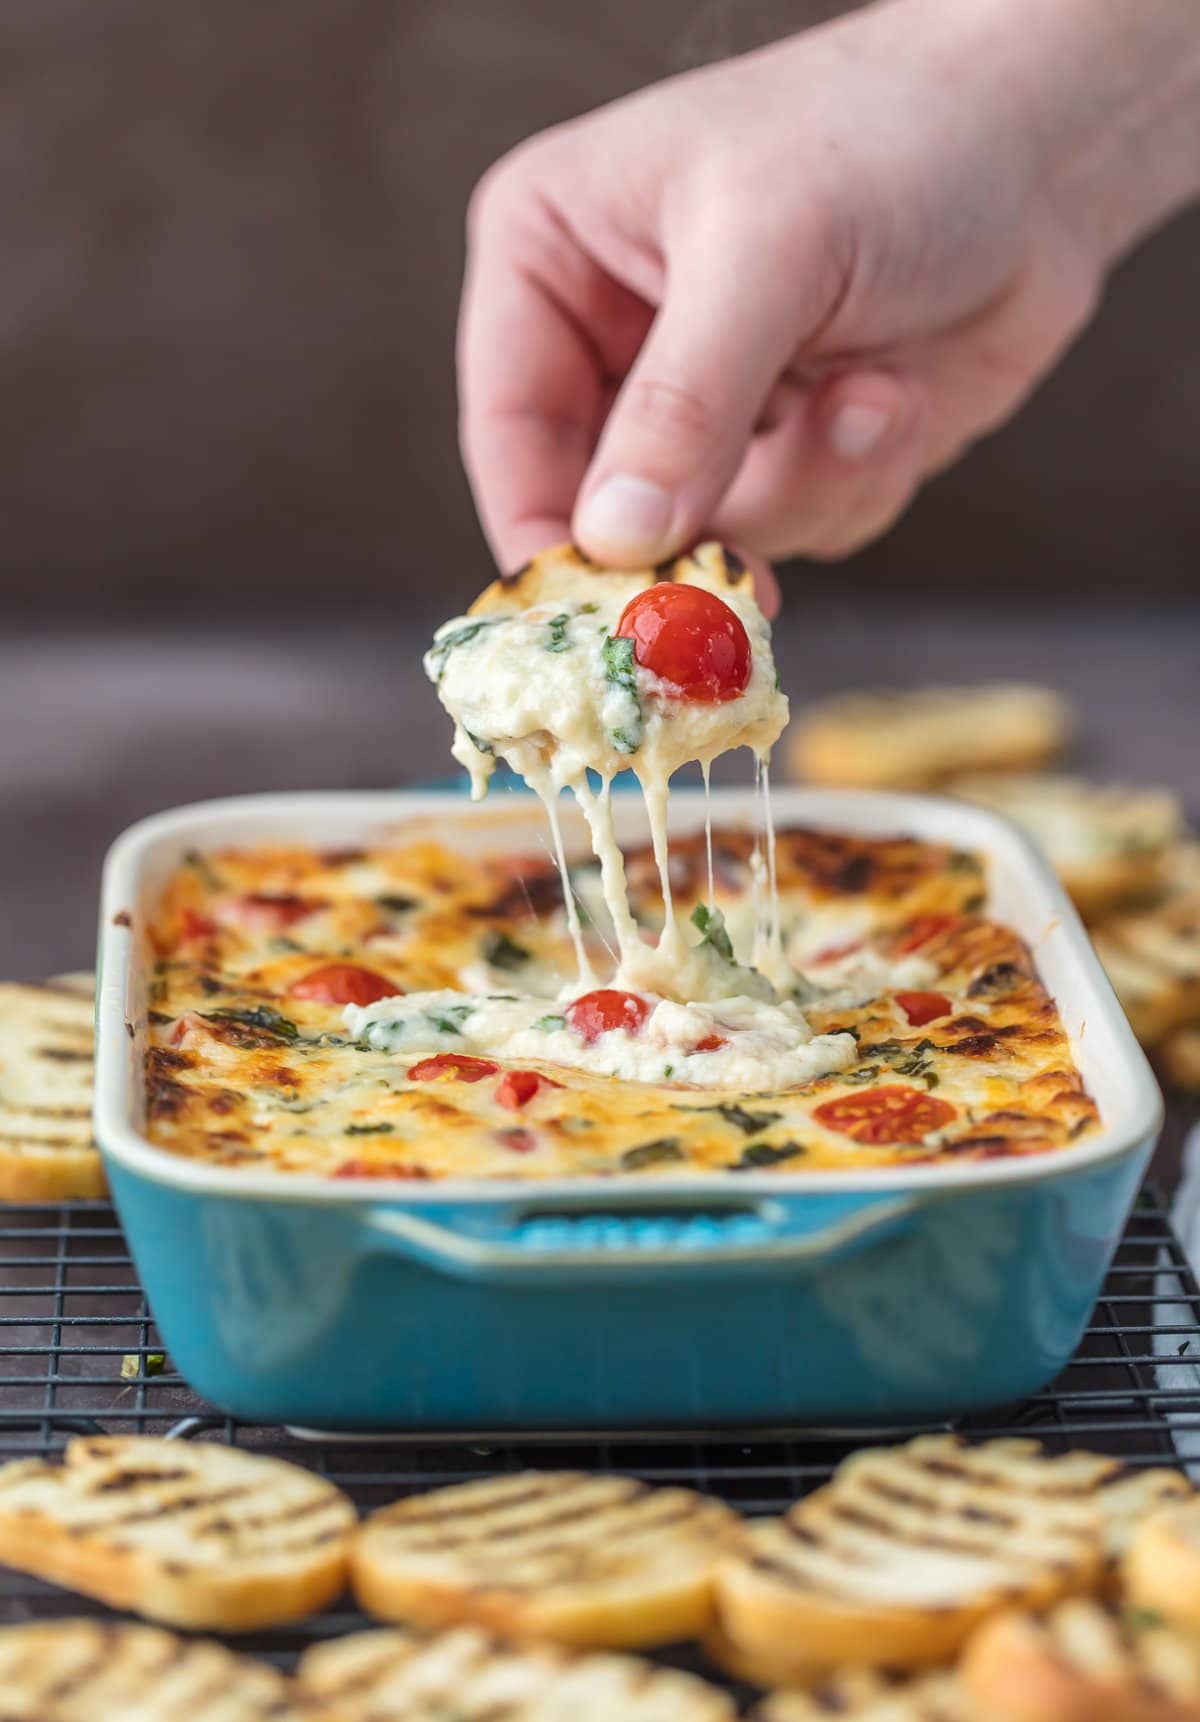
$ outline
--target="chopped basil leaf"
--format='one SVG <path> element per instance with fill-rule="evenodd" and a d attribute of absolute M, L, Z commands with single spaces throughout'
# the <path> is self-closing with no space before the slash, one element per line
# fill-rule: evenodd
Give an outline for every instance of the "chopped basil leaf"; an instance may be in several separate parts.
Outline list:
<path fill-rule="evenodd" d="M 757 1133 L 778 1121 L 784 1115 L 773 1112 L 754 1112 L 731 1103 L 722 1103 L 710 1108 L 702 1109 L 715 1111 L 733 1126 L 748 1135 Z"/>
<path fill-rule="evenodd" d="M 451 1005 L 439 1013 L 427 1013 L 427 1020 L 442 1033 L 460 1035 L 463 1024 L 476 1007 L 472 1004 Z"/>
<path fill-rule="evenodd" d="M 550 637 L 545 650 L 554 653 L 560 653 L 569 650 L 571 643 L 567 637 L 567 630 L 571 617 L 566 613 L 561 613 L 548 621 L 548 628 Z"/>
<path fill-rule="evenodd" d="M 691 922 L 701 933 L 700 946 L 708 945 L 723 959 L 731 963 L 734 959 L 733 948 L 722 911 L 702 903 L 696 906 L 690 918 Z"/>
<path fill-rule="evenodd" d="M 435 683 L 441 680 L 450 652 L 474 639 L 495 619 L 487 618 L 474 620 L 437 638 L 425 659 L 427 673 Z"/>
<path fill-rule="evenodd" d="M 644 719 L 635 672 L 634 641 L 629 637 L 606 634 L 601 648 L 606 677 L 609 684 L 621 689 L 630 697 L 634 707 L 635 719 L 633 723 L 615 727 L 611 733 L 612 744 L 619 753 L 630 754 L 635 753 L 642 744 Z"/>
<path fill-rule="evenodd" d="M 668 1080 L 674 1075 L 674 1066 L 669 1064 L 664 1066 L 663 1075 L 664 1080 Z"/>
<path fill-rule="evenodd" d="M 418 899 L 406 895 L 386 894 L 378 896 L 374 899 L 377 906 L 391 913 L 398 914 L 406 912 L 418 906 Z"/>
<path fill-rule="evenodd" d="M 566 1026 L 566 1019 L 564 1015 L 554 1014 L 547 1014 L 532 1023 L 531 1028 L 549 1032 Z"/>
<path fill-rule="evenodd" d="M 183 857 L 184 864 L 195 871 L 207 889 L 217 891 L 223 889 L 223 882 L 203 855 L 195 850 L 188 850 Z"/>
<path fill-rule="evenodd" d="M 986 893 L 976 893 L 967 898 L 963 904 L 963 912 L 968 915 L 980 913 L 986 904 Z"/>
<path fill-rule="evenodd" d="M 1158 1611 L 1149 1608 L 1127 1607 L 1123 1612 L 1123 1621 L 1128 1630 L 1135 1633 L 1156 1629 L 1164 1625 L 1164 1618 Z"/>
<path fill-rule="evenodd" d="M 275 954 L 300 953 L 306 948 L 294 940 L 280 934 L 269 941 L 269 949 Z"/>
<path fill-rule="evenodd" d="M 226 1009 L 202 1013 L 207 1020 L 222 1021 L 265 1031 L 287 1040 L 299 1039 L 299 1031 L 295 1023 L 284 1017 L 278 1012 L 268 1006 L 256 1006 L 242 1009 Z"/>
<path fill-rule="evenodd" d="M 639 1170 L 652 1165 L 680 1162 L 685 1158 L 676 1139 L 667 1137 L 649 1141 L 626 1151 L 620 1156 L 620 1167 L 625 1170 Z"/>
<path fill-rule="evenodd" d="M 393 1132 L 394 1126 L 389 1121 L 371 1124 L 349 1124 L 343 1133 L 348 1136 L 361 1136 L 377 1134 L 389 1134 Z"/>
<path fill-rule="evenodd" d="M 752 1144 L 745 1149 L 739 1161 L 730 1169 L 734 1171 L 756 1169 L 771 1166 L 806 1154 L 806 1149 L 802 1144 L 791 1142 L 777 1144 Z"/>
<path fill-rule="evenodd" d="M 580 606 L 580 614 L 593 614 L 598 611 L 599 605 L 595 602 L 588 602 Z"/>
<path fill-rule="evenodd" d="M 849 1085 L 860 1085 L 874 1080 L 880 1075 L 881 1067 L 877 1064 L 861 1067 L 857 1069 L 841 1073 L 837 1080 Z"/>
<path fill-rule="evenodd" d="M 954 873 L 967 873 L 976 874 L 980 872 L 980 864 L 976 856 L 972 852 L 961 850 L 954 850 L 947 856 L 946 865 L 948 871 Z"/>
<path fill-rule="evenodd" d="M 509 972 L 518 970 L 531 960 L 532 952 L 501 930 L 491 930 L 484 935 L 481 947 L 484 959 L 491 967 Z"/>

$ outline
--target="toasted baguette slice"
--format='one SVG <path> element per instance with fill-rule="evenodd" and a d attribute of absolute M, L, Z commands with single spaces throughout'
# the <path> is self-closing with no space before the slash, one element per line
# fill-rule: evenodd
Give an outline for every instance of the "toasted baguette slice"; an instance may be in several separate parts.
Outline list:
<path fill-rule="evenodd" d="M 90 970 L 74 970 L 60 973 L 48 978 L 44 984 L 50 990 L 70 993 L 94 1001 L 95 991 L 95 976 Z"/>
<path fill-rule="evenodd" d="M 1127 1600 L 1137 1608 L 1154 1612 L 1182 1628 L 1200 1634 L 1200 1496 L 1167 1507 L 1142 1520 L 1130 1539 L 1122 1568 Z"/>
<path fill-rule="evenodd" d="M 467 613 L 472 616 L 508 613 L 548 603 L 585 601 L 595 595 L 594 581 L 600 568 L 572 544 L 561 544 L 541 552 L 522 568 L 491 583 L 472 603 Z M 702 587 L 721 596 L 731 589 L 752 596 L 755 580 L 743 561 L 731 550 L 711 540 L 659 568 L 630 571 L 603 571 L 603 577 L 613 591 L 619 583 L 622 594 L 630 597 L 658 582 L 667 581 Z"/>
<path fill-rule="evenodd" d="M 330 1602 L 344 1587 L 349 1536 L 356 1519 L 353 1506 L 336 1488 L 294 1465 L 214 1444 L 162 1440 L 149 1437 L 84 1437 L 69 1443 L 62 1465 L 22 1459 L 0 1468 L 0 1560 L 13 1567 L 147 1617 L 185 1627 L 238 1632 L 300 1617 Z"/>
<path fill-rule="evenodd" d="M 107 1190 L 100 1158 L 92 1139 L 93 1009 L 90 998 L 59 988 L 0 983 L 0 1201 L 50 1202 L 101 1197 Z"/>
<path fill-rule="evenodd" d="M 983 1714 L 1000 1722 L 1200 1722 L 1200 1645 L 1181 1634 L 1153 1623 L 1142 1626 L 1085 1598 L 1071 1598 L 1057 1605 L 1043 1620 L 1015 1611 L 1004 1612 L 982 1626 L 965 1650 L 961 1676 L 964 1688 Z"/>
<path fill-rule="evenodd" d="M 1166 1080 L 1171 1086 L 1189 1093 L 1200 1092 L 1200 1023 L 1188 1023 L 1171 1031 L 1157 1049 L 1157 1059 Z"/>
<path fill-rule="evenodd" d="M 794 1660 L 827 1668 L 858 1662 L 905 1669 L 949 1661 L 981 1618 L 1018 1598 L 1034 1606 L 1101 1582 L 1105 1568 L 1103 1526 L 1094 1491 L 1118 1469 L 1112 1461 L 1081 1453 L 1049 1459 L 1034 1441 L 1000 1440 L 969 1448 L 952 1436 L 930 1436 L 898 1448 L 861 1451 L 842 1464 L 831 1483 L 800 1502 L 784 1517 L 747 1526 L 740 1551 L 717 1568 L 717 1608 L 723 1630 L 740 1648 L 756 1653 L 785 1644 Z"/>
<path fill-rule="evenodd" d="M 850 693 L 818 704 L 799 714 L 792 727 L 789 745 L 792 769 L 802 779 L 822 785 L 860 787 L 929 787 L 964 772 L 1030 769 L 1046 764 L 1061 752 L 1073 728 L 1070 711 L 1060 696 L 1041 687 L 1013 684 Z"/>
<path fill-rule="evenodd" d="M 476 1627 L 459 1627 L 430 1637 L 395 1629 L 354 1634 L 311 1648 L 301 1660 L 297 1680 L 302 1693 L 347 1722 L 384 1722 L 394 1717 L 459 1722 L 593 1722 L 733 1722 L 735 1710 L 727 1698 L 694 1676 L 653 1666 L 633 1657 L 598 1654 L 572 1655 L 549 1645 L 520 1649 L 502 1645 Z"/>
<path fill-rule="evenodd" d="M 728 1636 L 719 1620 L 714 1620 L 701 1638 L 701 1648 L 706 1661 L 726 1676 L 743 1684 L 766 1689 L 807 1689 L 826 1680 L 827 1671 L 794 1655 L 786 1641 L 768 1648 L 747 1649 Z"/>
<path fill-rule="evenodd" d="M 116 1622 L 68 1619 L 0 1628 L 0 1711 L 6 1722 L 301 1722 L 309 1714 L 294 1700 L 292 1683 L 270 1666 L 235 1655 L 216 1643 L 183 1639 L 157 1628 Z"/>
<path fill-rule="evenodd" d="M 1137 1470 L 1118 1471 L 1111 1479 L 1102 1481 L 1096 1493 L 1096 1501 L 1102 1515 L 1106 1552 L 1114 1578 L 1138 1528 L 1150 1515 L 1196 1499 L 1196 1489 L 1181 1472 L 1165 1467 L 1156 1466 Z"/>
<path fill-rule="evenodd" d="M 1150 909 L 1110 918 L 1095 929 L 1094 946 L 1135 1032 L 1145 1046 L 1155 1046 L 1180 1024 L 1200 1017 L 1200 893 L 1181 893 Z"/>
<path fill-rule="evenodd" d="M 550 1639 L 577 1646 L 627 1648 L 659 1644 L 699 1634 L 711 1616 L 713 1570 L 739 1520 L 726 1506 L 684 1489 L 652 1489 L 629 1478 L 531 1471 L 469 1483 L 406 1499 L 371 1515 L 360 1530 L 352 1551 L 352 1583 L 363 1608 L 379 1617 L 433 1626 L 468 1620 L 519 1639 Z"/>
<path fill-rule="evenodd" d="M 1084 917 L 1094 920 L 1134 898 L 1144 899 L 1158 893 L 1165 885 L 1167 857 L 1185 827 L 1178 796 L 1166 788 L 1095 784 L 1068 775 L 997 775 L 956 778 L 949 787 L 955 795 L 1000 814 L 1019 824 L 1046 854 Z"/>
<path fill-rule="evenodd" d="M 781 1692 L 770 1695 L 752 1714 L 750 1722 L 828 1722 L 832 1716 L 840 1722 L 988 1722 L 971 1704 L 956 1675 L 941 1671 L 906 1678 L 862 1668 L 837 1673 L 807 1692 Z M 1003 1722 L 1003 1718 L 990 1718 L 990 1722 Z"/>

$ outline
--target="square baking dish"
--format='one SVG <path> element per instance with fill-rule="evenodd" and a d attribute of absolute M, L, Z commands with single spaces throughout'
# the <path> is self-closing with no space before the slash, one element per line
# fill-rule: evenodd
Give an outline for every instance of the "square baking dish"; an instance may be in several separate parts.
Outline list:
<path fill-rule="evenodd" d="M 1162 1123 L 1159 1092 L 1072 907 L 1046 866 L 1016 829 L 980 810 L 927 797 L 785 789 L 776 793 L 777 821 L 876 836 L 904 834 L 976 850 L 988 860 L 990 911 L 1029 941 L 1101 1114 L 1101 1130 L 1074 1147 L 1016 1160 L 855 1171 L 710 1174 L 650 1183 L 635 1176 L 538 1182 L 462 1180 L 395 1184 L 215 1167 L 168 1154 L 146 1141 L 143 1067 L 147 1030 L 148 923 L 166 878 L 187 851 L 280 842 L 340 848 L 433 837 L 468 850 L 540 847 L 543 813 L 531 797 L 514 794 L 477 807 L 454 791 L 255 796 L 183 807 L 136 824 L 114 843 L 105 866 L 99 948 L 96 1134 L 132 1252 L 170 1356 L 194 1389 L 221 1409 L 247 1420 L 365 1431 L 878 1424 L 941 1417 L 1011 1402 L 1038 1390 L 1065 1365 L 1077 1345 Z M 750 793 L 724 789 L 711 798 L 714 821 L 746 824 L 754 814 Z M 703 818 L 703 798 L 685 791 L 672 796 L 672 829 L 693 830 Z M 615 798 L 622 841 L 644 840 L 640 797 Z"/>

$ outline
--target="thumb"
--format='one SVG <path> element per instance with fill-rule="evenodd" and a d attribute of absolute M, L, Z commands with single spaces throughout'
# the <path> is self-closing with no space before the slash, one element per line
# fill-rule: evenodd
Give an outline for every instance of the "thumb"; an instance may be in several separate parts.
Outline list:
<path fill-rule="evenodd" d="M 715 268 L 712 256 L 693 268 L 673 267 L 665 299 L 633 367 L 617 395 L 576 503 L 572 525 L 575 539 L 591 558 L 620 566 L 649 567 L 695 543 L 743 460 L 758 416 L 796 341 L 796 306 L 772 282 L 749 280 L 743 268 L 728 256 Z"/>

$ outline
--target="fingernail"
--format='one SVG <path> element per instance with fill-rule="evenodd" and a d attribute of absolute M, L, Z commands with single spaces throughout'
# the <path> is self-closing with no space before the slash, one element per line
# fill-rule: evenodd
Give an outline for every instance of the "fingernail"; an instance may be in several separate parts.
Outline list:
<path fill-rule="evenodd" d="M 893 420 L 893 409 L 866 402 L 848 402 L 839 408 L 831 419 L 828 432 L 830 446 L 837 456 L 851 462 L 861 461 L 877 448 L 886 434 Z"/>
<path fill-rule="evenodd" d="M 576 522 L 576 533 L 600 546 L 627 554 L 644 554 L 651 561 L 658 560 L 656 552 L 666 537 L 674 509 L 674 499 L 668 491 L 651 481 L 625 474 L 615 474 L 605 479 L 582 503 Z"/>

